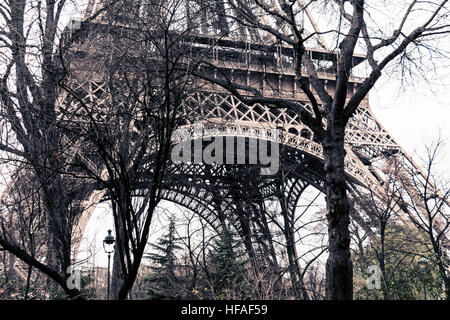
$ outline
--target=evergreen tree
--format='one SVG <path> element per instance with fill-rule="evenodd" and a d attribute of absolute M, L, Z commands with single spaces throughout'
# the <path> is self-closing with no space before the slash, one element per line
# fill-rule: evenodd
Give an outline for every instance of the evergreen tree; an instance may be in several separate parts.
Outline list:
<path fill-rule="evenodd" d="M 241 247 L 241 243 L 235 239 L 230 232 L 226 231 L 220 233 L 218 238 L 213 241 L 212 248 L 209 252 L 208 257 L 208 266 L 209 274 L 212 284 L 215 298 L 222 299 L 241 299 L 246 298 L 249 294 L 248 272 L 246 268 L 247 260 L 244 252 Z"/>
<path fill-rule="evenodd" d="M 176 237 L 176 228 L 174 215 L 169 218 L 169 223 L 168 232 L 160 238 L 157 244 L 152 244 L 152 248 L 156 251 L 155 252 L 147 255 L 146 258 L 151 261 L 152 265 L 151 269 L 151 273 L 146 279 L 149 286 L 148 289 L 149 299 L 176 299 L 180 298 L 180 290 L 177 289 L 177 284 L 181 282 L 176 273 L 178 264 L 176 255 L 176 251 L 182 248 L 178 244 L 179 238 Z"/>

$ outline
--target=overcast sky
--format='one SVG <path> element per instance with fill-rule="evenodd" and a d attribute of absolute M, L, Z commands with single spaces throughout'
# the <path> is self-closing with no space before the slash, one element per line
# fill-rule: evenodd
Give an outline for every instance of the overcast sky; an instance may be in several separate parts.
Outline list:
<path fill-rule="evenodd" d="M 432 85 L 431 89 L 425 86 L 418 86 L 414 87 L 408 86 L 405 88 L 401 86 L 400 81 L 386 77 L 383 77 L 373 90 L 369 93 L 369 101 L 373 112 L 381 124 L 390 132 L 393 137 L 416 162 L 420 162 L 419 157 L 425 156 L 425 146 L 429 146 L 440 134 L 445 143 L 439 158 L 439 172 L 445 175 L 447 179 L 450 179 L 450 172 L 448 171 L 450 163 L 450 74 L 444 74 L 439 79 L 441 83 L 437 83 Z"/>

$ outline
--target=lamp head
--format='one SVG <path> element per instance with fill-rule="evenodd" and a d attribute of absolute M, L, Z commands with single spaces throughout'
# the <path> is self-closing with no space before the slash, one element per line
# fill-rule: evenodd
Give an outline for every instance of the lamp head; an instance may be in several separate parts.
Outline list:
<path fill-rule="evenodd" d="M 112 236 L 112 231 L 110 230 L 108 230 L 108 234 L 105 238 L 104 240 L 105 244 L 111 245 L 112 244 L 116 241 L 115 240 L 114 236 Z"/>

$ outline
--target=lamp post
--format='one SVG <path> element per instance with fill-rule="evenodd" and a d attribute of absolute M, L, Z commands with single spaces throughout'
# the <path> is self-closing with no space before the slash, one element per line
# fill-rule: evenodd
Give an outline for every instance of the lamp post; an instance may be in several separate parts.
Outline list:
<path fill-rule="evenodd" d="M 109 230 L 108 229 L 108 234 L 103 241 L 103 246 L 105 251 L 108 255 L 108 260 L 107 279 L 107 300 L 109 300 L 110 296 L 110 261 L 111 253 L 114 252 L 114 244 L 115 240 L 111 233 L 113 231 Z"/>
<path fill-rule="evenodd" d="M 425 281 L 424 272 L 427 267 L 428 262 L 427 261 L 425 258 L 421 258 L 420 260 L 419 258 L 418 265 L 420 270 L 422 283 L 423 285 L 424 300 L 426 300 L 426 286 Z"/>

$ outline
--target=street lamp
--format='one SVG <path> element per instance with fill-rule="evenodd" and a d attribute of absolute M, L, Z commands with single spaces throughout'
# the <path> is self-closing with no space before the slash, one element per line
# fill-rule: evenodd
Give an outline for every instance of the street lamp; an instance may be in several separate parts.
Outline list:
<path fill-rule="evenodd" d="M 111 253 L 114 252 L 114 244 L 115 240 L 111 233 L 113 231 L 109 230 L 108 229 L 108 234 L 103 241 L 103 246 L 105 251 L 108 255 L 108 261 L 107 280 L 107 300 L 109 300 L 110 296 L 110 261 Z"/>
<path fill-rule="evenodd" d="M 426 270 L 428 263 L 427 259 L 426 259 L 422 257 L 422 258 L 419 259 L 418 264 L 420 270 L 422 283 L 423 284 L 424 300 L 426 300 L 426 286 L 425 282 L 424 271 Z"/>

